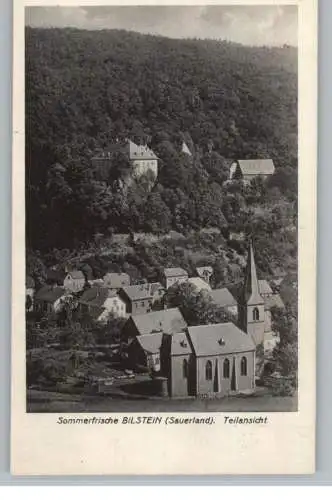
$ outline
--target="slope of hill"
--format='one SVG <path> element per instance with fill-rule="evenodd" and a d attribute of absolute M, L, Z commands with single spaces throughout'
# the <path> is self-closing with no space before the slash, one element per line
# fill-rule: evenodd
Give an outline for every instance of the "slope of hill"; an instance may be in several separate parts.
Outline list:
<path fill-rule="evenodd" d="M 296 215 L 297 183 L 297 51 L 292 48 L 250 48 L 226 42 L 191 40 L 176 40 L 122 31 L 82 31 L 74 29 L 38 29 L 26 28 L 26 135 L 27 223 L 27 241 L 29 246 L 44 251 L 54 248 L 71 248 L 83 241 L 91 240 L 96 233 L 106 234 L 111 231 L 145 230 L 154 232 L 195 230 L 207 226 L 251 228 L 259 233 L 270 232 L 286 203 L 294 209 L 283 217 L 287 227 Z M 90 160 L 94 151 L 105 146 L 115 138 L 129 137 L 137 141 L 148 141 L 160 158 L 160 176 L 152 192 L 147 192 L 144 186 L 133 186 L 125 196 L 92 178 Z M 258 183 L 247 191 L 240 187 L 226 187 L 222 184 L 227 175 L 225 158 L 272 157 L 276 166 L 276 173 L 266 187 Z M 252 218 L 252 207 L 258 203 L 267 205 L 267 214 L 277 210 L 270 224 Z M 195 153 L 192 160 L 180 153 L 179 146 L 183 139 Z M 273 235 L 281 243 L 283 237 Z"/>

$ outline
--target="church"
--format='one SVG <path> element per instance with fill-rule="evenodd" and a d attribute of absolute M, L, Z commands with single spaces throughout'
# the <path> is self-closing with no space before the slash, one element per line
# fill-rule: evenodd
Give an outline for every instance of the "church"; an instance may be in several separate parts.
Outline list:
<path fill-rule="evenodd" d="M 167 380 L 168 395 L 175 398 L 196 397 L 220 397 L 241 394 L 252 394 L 255 390 L 255 384 L 257 347 L 261 345 L 266 349 L 267 341 L 271 343 L 272 334 L 266 312 L 271 301 L 272 291 L 264 280 L 258 280 L 253 247 L 250 241 L 244 281 L 239 288 L 237 296 L 238 318 L 225 323 L 191 326 L 187 326 L 185 322 L 172 323 L 172 328 L 163 328 L 160 322 L 160 329 L 152 328 L 140 333 L 132 344 L 135 359 L 148 360 L 147 364 L 155 375 L 163 377 Z M 177 312 L 173 309 L 141 316 L 145 322 L 150 316 Z"/>

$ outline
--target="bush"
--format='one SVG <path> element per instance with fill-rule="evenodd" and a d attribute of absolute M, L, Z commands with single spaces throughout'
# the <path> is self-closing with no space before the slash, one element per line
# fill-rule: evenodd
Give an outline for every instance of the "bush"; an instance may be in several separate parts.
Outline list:
<path fill-rule="evenodd" d="M 273 396 L 291 396 L 294 394 L 296 387 L 294 386 L 294 382 L 292 379 L 288 378 L 281 378 L 275 380 L 272 386 L 272 392 Z"/>

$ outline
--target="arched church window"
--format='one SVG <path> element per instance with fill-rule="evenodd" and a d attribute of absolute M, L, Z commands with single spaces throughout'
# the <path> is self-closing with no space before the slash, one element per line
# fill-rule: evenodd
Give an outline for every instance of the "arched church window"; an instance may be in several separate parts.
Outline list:
<path fill-rule="evenodd" d="M 230 363 L 228 359 L 227 358 L 224 360 L 223 367 L 223 377 L 225 378 L 229 378 L 230 376 Z"/>
<path fill-rule="evenodd" d="M 247 359 L 244 355 L 241 359 L 241 376 L 246 376 L 247 374 Z"/>
<path fill-rule="evenodd" d="M 207 361 L 206 363 L 205 372 L 206 376 L 206 380 L 212 380 L 212 363 L 211 361 Z"/>
<path fill-rule="evenodd" d="M 183 362 L 183 378 L 188 378 L 188 363 L 186 359 L 184 359 Z"/>
<path fill-rule="evenodd" d="M 259 310 L 256 306 L 253 310 L 253 320 L 255 321 L 259 320 Z"/>

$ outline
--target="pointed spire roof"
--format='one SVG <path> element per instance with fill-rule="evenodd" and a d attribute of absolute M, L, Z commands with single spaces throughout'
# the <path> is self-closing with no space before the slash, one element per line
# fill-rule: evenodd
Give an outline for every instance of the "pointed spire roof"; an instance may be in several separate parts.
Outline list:
<path fill-rule="evenodd" d="M 182 147 L 182 153 L 184 153 L 190 156 L 192 156 L 192 154 L 186 143 L 183 140 Z"/>
<path fill-rule="evenodd" d="M 243 295 L 243 299 L 245 303 L 253 305 L 256 304 L 264 304 L 264 301 L 259 291 L 259 283 L 257 278 L 257 274 L 254 256 L 254 253 L 252 241 L 250 238 L 249 245 L 248 255 L 245 279 L 244 284 Z"/>

